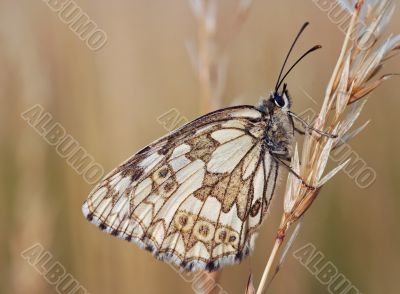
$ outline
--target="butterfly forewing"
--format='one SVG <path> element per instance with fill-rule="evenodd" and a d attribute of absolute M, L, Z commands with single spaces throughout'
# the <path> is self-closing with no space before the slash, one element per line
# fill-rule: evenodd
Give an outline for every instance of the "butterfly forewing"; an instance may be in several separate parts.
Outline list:
<path fill-rule="evenodd" d="M 241 106 L 220 110 L 201 117 L 153 143 L 136 154 L 109 174 L 91 193 L 83 206 L 83 212 L 88 219 L 107 232 L 124 239 L 134 242 L 152 252 L 157 258 L 175 263 L 185 270 L 207 269 L 212 271 L 223 265 L 238 262 L 252 250 L 252 242 L 257 228 L 261 223 L 271 200 L 278 175 L 278 164 L 263 145 L 263 139 L 267 121 L 265 115 L 252 106 Z"/>

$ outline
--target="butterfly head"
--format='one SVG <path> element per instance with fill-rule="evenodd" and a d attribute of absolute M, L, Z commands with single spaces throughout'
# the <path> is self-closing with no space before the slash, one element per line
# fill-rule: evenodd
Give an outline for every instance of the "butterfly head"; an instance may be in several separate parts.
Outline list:
<path fill-rule="evenodd" d="M 261 112 L 271 115 L 275 114 L 278 112 L 285 112 L 290 110 L 292 104 L 288 89 L 287 88 L 287 84 L 285 83 L 282 90 L 281 91 L 277 90 L 273 91 L 267 99 L 263 99 L 261 103 L 258 108 Z"/>
<path fill-rule="evenodd" d="M 290 109 L 291 105 L 291 101 L 289 93 L 287 88 L 287 84 L 285 83 L 281 92 L 279 90 L 275 90 L 270 96 L 270 98 L 269 98 L 274 105 L 274 107 L 276 107 L 280 109 Z"/>

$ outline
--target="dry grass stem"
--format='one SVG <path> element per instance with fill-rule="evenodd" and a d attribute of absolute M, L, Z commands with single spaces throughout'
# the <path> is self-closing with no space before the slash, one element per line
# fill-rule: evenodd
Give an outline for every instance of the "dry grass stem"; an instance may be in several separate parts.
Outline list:
<path fill-rule="evenodd" d="M 223 93 L 225 89 L 226 70 L 228 64 L 226 54 L 226 50 L 237 35 L 241 27 L 248 16 L 252 2 L 252 0 L 239 0 L 237 4 L 236 13 L 231 26 L 225 32 L 218 32 L 217 27 L 217 16 L 218 2 L 215 0 L 190 0 L 191 7 L 194 15 L 197 21 L 197 47 L 189 42 L 187 46 L 194 66 L 198 76 L 200 89 L 200 110 L 202 114 L 221 108 L 222 104 L 221 102 Z M 220 40 L 218 40 L 217 33 L 221 34 Z"/>
<path fill-rule="evenodd" d="M 398 54 L 400 42 L 400 36 L 390 37 L 383 39 L 383 32 L 393 12 L 394 6 L 393 2 L 389 0 L 371 2 L 359 0 L 352 11 L 352 17 L 337 64 L 328 85 L 322 107 L 313 126 L 315 128 L 336 135 L 335 137 L 323 136 L 318 135 L 314 132 L 307 132 L 303 143 L 301 158 L 296 145 L 291 164 L 292 169 L 301 176 L 304 181 L 316 189 L 311 189 L 307 187 L 290 172 L 288 176 L 284 204 L 284 212 L 273 249 L 266 266 L 256 294 L 264 293 L 274 261 L 291 225 L 299 220 L 310 207 L 325 184 L 346 165 L 347 161 L 324 175 L 330 154 L 333 150 L 362 131 L 368 123 L 353 131 L 350 130 L 360 114 L 366 101 L 361 100 L 393 75 L 386 75 L 376 78 L 382 68 L 385 61 Z M 274 273 L 279 270 L 286 253 L 285 251 Z M 362 22 L 366 26 L 360 27 L 355 24 Z M 288 245 L 293 244 L 293 237 Z"/>

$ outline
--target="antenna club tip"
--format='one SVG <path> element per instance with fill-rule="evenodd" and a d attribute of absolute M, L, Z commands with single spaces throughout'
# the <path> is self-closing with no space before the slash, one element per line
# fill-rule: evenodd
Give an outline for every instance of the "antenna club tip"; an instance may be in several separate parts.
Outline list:
<path fill-rule="evenodd" d="M 312 47 L 309 51 L 310 52 L 314 52 L 312 51 L 318 50 L 324 47 L 321 46 L 323 45 L 316 45 Z"/>

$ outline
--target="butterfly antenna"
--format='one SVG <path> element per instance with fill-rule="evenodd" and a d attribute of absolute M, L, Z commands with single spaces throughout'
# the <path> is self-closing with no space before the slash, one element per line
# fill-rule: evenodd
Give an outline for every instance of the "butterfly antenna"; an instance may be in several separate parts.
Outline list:
<path fill-rule="evenodd" d="M 281 85 L 282 83 L 289 74 L 297 64 L 303 60 L 306 56 L 315 51 L 322 48 L 322 46 L 320 45 L 316 45 L 303 54 L 290 68 L 278 83 L 275 89 L 277 91 Z"/>
<path fill-rule="evenodd" d="M 280 88 L 277 86 L 281 84 L 281 78 L 285 67 L 292 51 L 299 38 L 303 32 L 309 24 L 309 22 L 305 22 L 298 33 L 289 50 L 287 54 L 281 69 L 279 74 L 278 79 L 276 83 L 275 91 L 276 91 Z"/>

